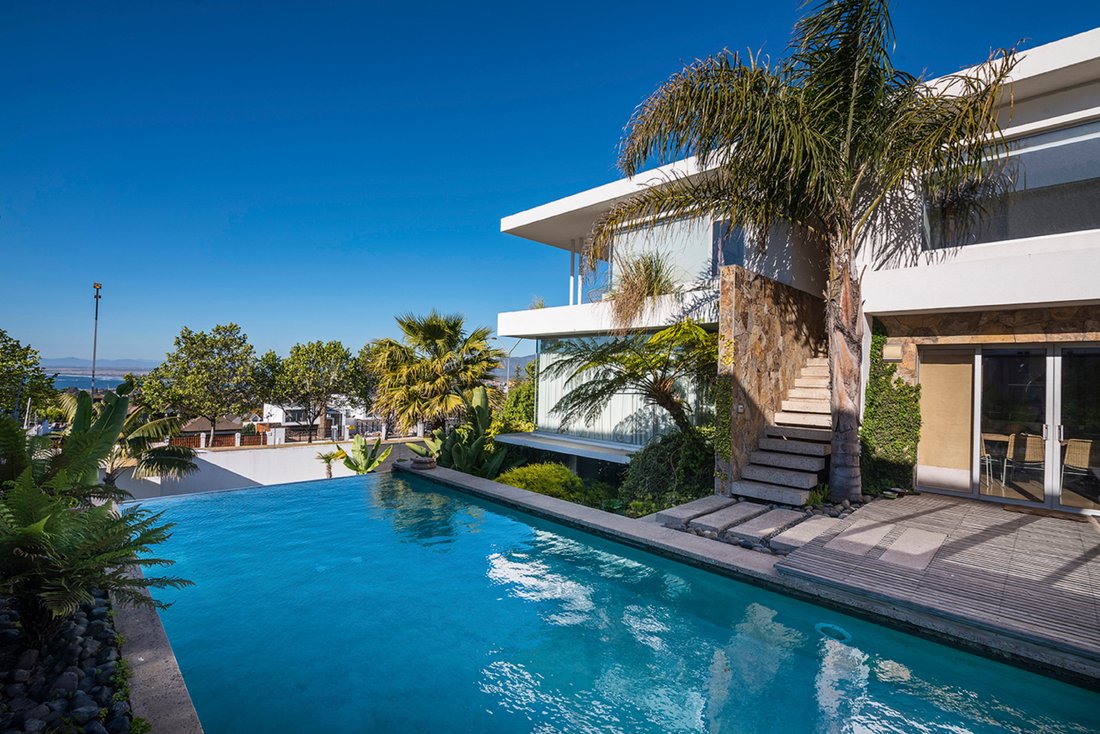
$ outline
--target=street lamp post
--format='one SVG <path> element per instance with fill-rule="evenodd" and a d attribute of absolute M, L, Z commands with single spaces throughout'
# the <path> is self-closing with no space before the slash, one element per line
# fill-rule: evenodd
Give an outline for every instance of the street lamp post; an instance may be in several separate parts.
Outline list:
<path fill-rule="evenodd" d="M 96 359 L 97 347 L 98 315 L 99 303 L 101 296 L 100 291 L 102 287 L 101 283 L 96 282 L 93 284 L 94 290 L 95 310 L 93 336 L 93 349 L 91 375 L 91 394 L 94 401 L 96 386 Z"/>

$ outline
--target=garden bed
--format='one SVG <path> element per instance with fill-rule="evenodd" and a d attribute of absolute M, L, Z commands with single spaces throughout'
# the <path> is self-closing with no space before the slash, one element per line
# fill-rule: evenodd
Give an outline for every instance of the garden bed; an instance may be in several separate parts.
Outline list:
<path fill-rule="evenodd" d="M 31 646 L 22 630 L 18 615 L 5 598 L 0 597 L 0 720 L 0 733 L 57 731 L 62 733 L 119 734 L 149 731 L 144 720 L 133 718 L 129 698 L 130 668 L 121 655 L 122 637 L 116 632 L 111 605 L 105 593 L 96 592 L 94 602 L 83 605 L 51 640 L 39 647 Z"/>

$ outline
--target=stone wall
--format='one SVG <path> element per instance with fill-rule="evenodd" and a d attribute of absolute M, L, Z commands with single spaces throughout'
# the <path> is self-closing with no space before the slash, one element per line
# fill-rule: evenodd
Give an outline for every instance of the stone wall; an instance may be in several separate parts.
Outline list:
<path fill-rule="evenodd" d="M 1075 306 L 920 314 L 877 317 L 888 331 L 887 345 L 900 345 L 902 354 L 897 374 L 912 384 L 917 381 L 917 353 L 919 347 L 932 345 L 947 346 L 1010 344 L 1025 344 L 1100 341 L 1100 304 Z"/>
<path fill-rule="evenodd" d="M 716 493 L 726 493 L 729 482 L 739 477 L 750 453 L 755 450 L 764 427 L 772 419 L 807 359 L 825 354 L 823 299 L 736 266 L 721 267 L 719 314 L 719 393 L 716 403 L 719 430 L 716 439 Z"/>

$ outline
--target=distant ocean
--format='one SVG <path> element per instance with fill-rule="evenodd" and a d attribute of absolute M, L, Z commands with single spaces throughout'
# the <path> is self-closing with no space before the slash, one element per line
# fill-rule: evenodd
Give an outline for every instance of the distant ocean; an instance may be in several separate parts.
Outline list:
<path fill-rule="evenodd" d="M 74 375 L 58 374 L 54 379 L 54 385 L 57 390 L 65 390 L 69 388 L 74 388 L 87 390 L 91 390 L 91 379 L 90 375 Z M 123 378 L 116 376 L 96 376 L 96 386 L 97 390 L 114 388 L 123 382 Z"/>

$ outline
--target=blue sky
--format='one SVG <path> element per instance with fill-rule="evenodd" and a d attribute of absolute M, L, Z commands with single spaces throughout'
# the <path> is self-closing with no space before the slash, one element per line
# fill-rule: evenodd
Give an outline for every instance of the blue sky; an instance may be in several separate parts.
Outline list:
<path fill-rule="evenodd" d="M 203 329 L 232 320 L 241 324 L 259 350 L 285 351 L 298 340 L 339 339 L 355 350 L 370 338 L 394 335 L 393 313 L 439 308 L 495 328 L 495 313 L 524 307 L 538 294 L 552 306 L 566 299 L 568 258 L 562 251 L 499 234 L 500 217 L 614 179 L 616 143 L 632 108 L 684 62 L 728 47 L 781 53 L 798 11 L 797 2 L 575 2 L 387 3 L 385 8 L 357 2 L 161 2 L 3 3 L 0 15 L 0 327 L 50 357 L 90 356 L 93 279 L 104 283 L 99 355 L 106 358 L 160 358 L 182 325 Z M 1021 43 L 1026 48 L 1100 25 L 1096 1 L 1036 3 L 908 1 L 895 4 L 899 65 L 912 72 L 945 73 L 984 59 L 992 47 Z"/>

